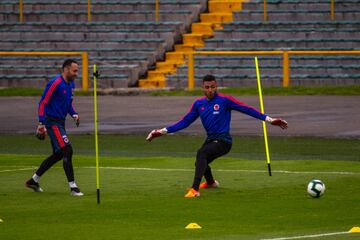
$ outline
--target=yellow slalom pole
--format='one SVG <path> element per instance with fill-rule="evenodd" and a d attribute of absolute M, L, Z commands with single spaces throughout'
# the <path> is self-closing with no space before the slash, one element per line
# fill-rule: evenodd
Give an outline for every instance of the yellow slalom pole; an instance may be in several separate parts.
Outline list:
<path fill-rule="evenodd" d="M 269 176 L 272 176 L 271 169 L 270 161 L 270 157 L 268 145 L 268 141 L 267 134 L 266 125 L 265 121 L 262 121 L 263 128 L 263 132 L 265 145 L 266 156 L 267 160 L 267 164 L 268 168 Z M 258 63 L 258 59 L 256 56 L 255 59 L 256 71 L 258 87 L 260 103 L 261 113 L 265 114 L 264 113 L 264 108 L 263 103 L 262 92 L 260 76 L 259 68 Z"/>
<path fill-rule="evenodd" d="M 96 177 L 97 197 L 97 203 L 100 204 L 100 183 L 99 170 L 98 143 L 98 129 L 97 102 L 97 78 L 99 75 L 96 68 L 96 66 L 94 63 L 93 69 L 94 87 L 93 86 L 94 92 L 94 119 L 95 139 L 95 144 L 96 172 Z"/>

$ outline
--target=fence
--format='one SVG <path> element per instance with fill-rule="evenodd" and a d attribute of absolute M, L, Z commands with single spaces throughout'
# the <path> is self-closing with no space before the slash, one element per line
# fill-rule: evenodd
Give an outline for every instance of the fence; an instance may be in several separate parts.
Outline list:
<path fill-rule="evenodd" d="M 83 91 L 88 91 L 89 86 L 88 69 L 88 53 L 86 52 L 17 52 L 13 51 L 15 52 L 0 52 L 0 55 L 7 56 L 17 56 L 15 55 L 22 56 L 75 56 L 80 55 L 82 59 L 82 87 Z"/>
<path fill-rule="evenodd" d="M 194 55 L 251 55 L 255 56 L 260 55 L 282 55 L 283 65 L 283 87 L 288 87 L 290 83 L 290 55 L 360 55 L 360 50 L 336 51 L 338 50 L 328 51 L 309 51 L 303 50 L 305 51 L 287 50 L 275 50 L 273 51 L 198 51 L 185 53 L 188 55 L 188 89 L 193 90 L 195 86 L 194 69 Z"/>

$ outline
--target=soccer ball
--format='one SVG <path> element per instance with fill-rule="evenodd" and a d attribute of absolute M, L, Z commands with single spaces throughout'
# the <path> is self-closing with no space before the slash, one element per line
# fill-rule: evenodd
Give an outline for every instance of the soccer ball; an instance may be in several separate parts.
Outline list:
<path fill-rule="evenodd" d="M 315 179 L 310 181 L 307 187 L 307 190 L 308 194 L 314 198 L 318 198 L 324 194 L 326 187 L 325 189 L 325 184 L 320 180 Z"/>

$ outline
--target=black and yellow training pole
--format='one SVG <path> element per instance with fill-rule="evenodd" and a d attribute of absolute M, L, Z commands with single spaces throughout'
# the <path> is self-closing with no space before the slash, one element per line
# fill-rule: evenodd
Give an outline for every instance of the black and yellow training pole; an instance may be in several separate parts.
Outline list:
<path fill-rule="evenodd" d="M 96 168 L 96 178 L 97 198 L 97 203 L 100 204 L 100 184 L 99 167 L 99 163 L 98 144 L 98 125 L 97 106 L 97 79 L 99 76 L 99 74 L 96 68 L 96 65 L 94 65 L 93 68 L 93 75 L 94 81 L 93 85 L 94 97 L 94 118 L 95 144 L 95 148 Z"/>
<path fill-rule="evenodd" d="M 270 157 L 268 143 L 267 132 L 266 125 L 265 121 L 262 121 L 263 128 L 263 132 L 265 145 L 266 156 L 267 160 L 267 164 L 268 168 L 269 176 L 272 176 L 271 169 L 270 161 Z M 264 114 L 264 107 L 263 103 L 262 92 L 260 76 L 259 68 L 258 63 L 258 59 L 259 58 L 255 57 L 255 62 L 257 79 L 259 96 L 261 112 L 262 113 Z"/>

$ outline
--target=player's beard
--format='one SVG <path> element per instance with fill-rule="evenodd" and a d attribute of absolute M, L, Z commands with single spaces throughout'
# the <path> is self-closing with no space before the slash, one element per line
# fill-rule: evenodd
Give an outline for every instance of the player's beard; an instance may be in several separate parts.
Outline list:
<path fill-rule="evenodd" d="M 69 74 L 67 76 L 67 80 L 70 82 L 74 81 L 76 79 L 77 75 L 73 75 Z"/>
<path fill-rule="evenodd" d="M 215 96 L 216 92 L 217 91 L 215 91 L 211 93 L 207 92 L 205 94 L 208 100 L 209 99 L 210 100 Z"/>

